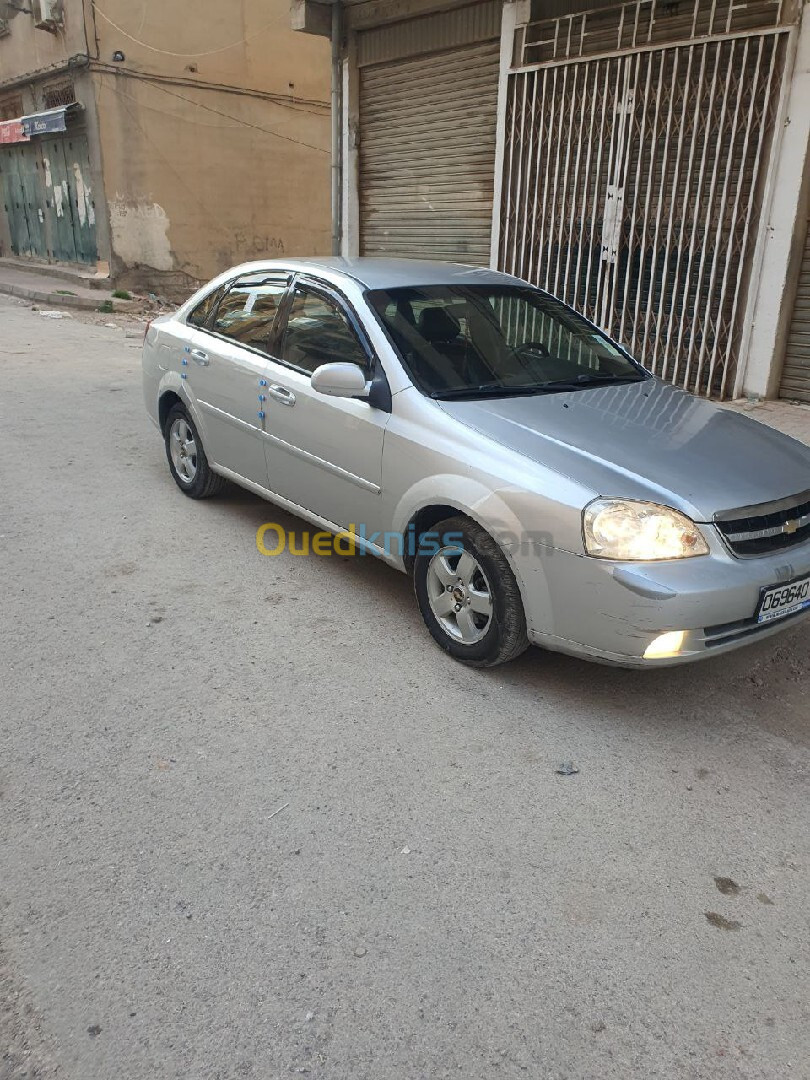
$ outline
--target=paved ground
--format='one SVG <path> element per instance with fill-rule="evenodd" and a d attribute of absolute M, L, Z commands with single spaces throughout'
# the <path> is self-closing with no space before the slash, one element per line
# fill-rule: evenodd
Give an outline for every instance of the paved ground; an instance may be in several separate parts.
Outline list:
<path fill-rule="evenodd" d="M 810 442 L 810 405 L 781 401 L 749 401 L 741 399 L 727 405 L 728 407 L 758 420 L 805 442 Z"/>
<path fill-rule="evenodd" d="M 545 1080 L 807 1077 L 810 1057 L 807 991 L 808 775 L 808 628 L 695 668 L 625 673 L 533 651 L 508 668 L 478 674 L 445 659 L 423 630 L 406 579 L 371 559 L 261 558 L 253 540 L 260 522 L 296 523 L 250 495 L 235 491 L 215 502 L 192 503 L 176 491 L 140 399 L 138 344 L 119 329 L 47 320 L 0 296 L 2 619 L 0 626 L 0 1077 L 72 1080 L 268 1080 L 300 1074 L 333 1080 L 530 1077 Z M 554 775 L 565 758 L 580 766 L 576 776 Z"/>

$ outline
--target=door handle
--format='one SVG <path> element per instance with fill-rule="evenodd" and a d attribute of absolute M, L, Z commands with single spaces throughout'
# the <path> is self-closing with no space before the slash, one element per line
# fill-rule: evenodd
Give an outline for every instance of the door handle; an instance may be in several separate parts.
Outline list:
<path fill-rule="evenodd" d="M 296 401 L 294 393 L 285 387 L 278 385 L 270 385 L 268 388 L 268 395 L 282 404 L 288 406 L 294 406 Z"/>
<path fill-rule="evenodd" d="M 210 363 L 207 353 L 199 349 L 192 349 L 190 354 L 195 363 L 201 366 L 206 366 Z"/>

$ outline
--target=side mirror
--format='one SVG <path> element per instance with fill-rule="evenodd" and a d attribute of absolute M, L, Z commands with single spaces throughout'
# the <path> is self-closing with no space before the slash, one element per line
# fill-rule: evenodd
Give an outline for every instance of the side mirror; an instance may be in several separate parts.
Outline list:
<path fill-rule="evenodd" d="M 369 389 L 365 374 L 359 366 L 351 363 L 341 362 L 320 365 L 311 376 L 311 386 L 319 393 L 329 396 L 348 398 L 365 397 L 368 393 Z"/>

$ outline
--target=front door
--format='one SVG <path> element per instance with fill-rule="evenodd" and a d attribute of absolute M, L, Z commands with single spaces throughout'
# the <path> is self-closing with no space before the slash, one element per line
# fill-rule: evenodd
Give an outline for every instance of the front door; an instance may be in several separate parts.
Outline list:
<path fill-rule="evenodd" d="M 322 288 L 302 281 L 295 284 L 284 326 L 277 337 L 275 362 L 271 364 L 266 406 L 265 437 L 269 489 L 335 524 L 375 532 L 381 525 L 382 454 L 384 433 L 391 414 L 373 407 L 365 400 L 328 397 L 313 391 L 310 379 L 316 368 L 328 362 L 358 363 L 371 376 L 373 357 L 361 339 L 359 326 L 339 297 Z"/>

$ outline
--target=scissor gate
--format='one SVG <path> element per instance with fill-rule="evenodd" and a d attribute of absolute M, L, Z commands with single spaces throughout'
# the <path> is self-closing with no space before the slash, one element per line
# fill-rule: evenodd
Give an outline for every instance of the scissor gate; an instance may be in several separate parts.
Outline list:
<path fill-rule="evenodd" d="M 724 397 L 733 393 L 738 353 L 743 342 L 747 293 L 754 267 L 762 204 L 768 187 L 774 128 L 780 109 L 788 36 L 795 17 L 782 3 L 692 0 L 688 3 L 635 2 L 532 23 L 518 31 L 508 89 L 499 244 L 500 268 L 533 281 L 583 311 L 662 377 L 694 391 Z"/>

